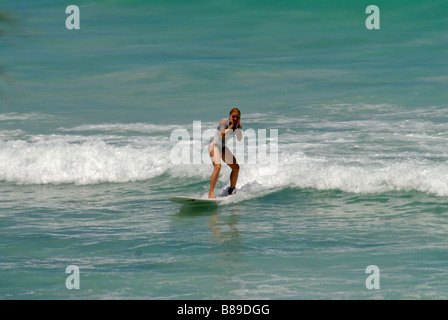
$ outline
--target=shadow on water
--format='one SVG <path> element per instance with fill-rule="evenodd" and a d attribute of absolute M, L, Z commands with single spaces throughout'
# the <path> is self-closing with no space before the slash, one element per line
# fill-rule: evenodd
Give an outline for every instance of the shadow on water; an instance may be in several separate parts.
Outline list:
<path fill-rule="evenodd" d="M 208 215 L 213 215 L 218 213 L 218 206 L 217 206 L 213 204 L 209 205 L 208 204 L 204 204 L 202 205 L 182 205 L 179 210 L 179 211 L 176 216 L 191 216 L 189 217 Z"/>
<path fill-rule="evenodd" d="M 225 260 L 237 261 L 237 257 L 238 253 L 240 253 L 242 246 L 241 232 L 238 228 L 239 219 L 238 210 L 233 209 L 229 214 L 225 216 L 215 215 L 211 216 L 209 220 L 209 227 L 212 232 L 212 236 L 211 241 L 218 245 L 214 253 L 218 256 L 225 258 Z"/>
<path fill-rule="evenodd" d="M 182 221 L 182 224 L 196 225 L 201 227 L 198 229 L 204 230 L 201 226 L 207 225 L 206 230 L 211 233 L 207 237 L 214 246 L 211 249 L 215 255 L 226 260 L 234 261 L 238 260 L 236 257 L 240 251 L 242 246 L 241 241 L 241 234 L 238 228 L 239 218 L 239 210 L 234 208 L 227 210 L 228 207 L 222 207 L 215 205 L 183 205 L 173 217 L 178 222 Z M 195 218 L 200 218 L 200 220 L 196 220 Z"/>

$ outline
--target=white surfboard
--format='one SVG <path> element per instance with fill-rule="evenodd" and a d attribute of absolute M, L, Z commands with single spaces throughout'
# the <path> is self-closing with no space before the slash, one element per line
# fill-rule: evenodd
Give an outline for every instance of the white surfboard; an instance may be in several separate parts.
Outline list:
<path fill-rule="evenodd" d="M 170 201 L 182 204 L 204 205 L 218 205 L 223 202 L 225 201 L 226 197 L 208 198 L 189 197 L 187 196 L 176 196 L 169 198 Z"/>

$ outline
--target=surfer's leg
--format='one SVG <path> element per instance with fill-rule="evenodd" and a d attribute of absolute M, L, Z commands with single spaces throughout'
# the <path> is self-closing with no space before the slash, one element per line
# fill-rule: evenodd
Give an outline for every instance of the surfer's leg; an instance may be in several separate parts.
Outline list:
<path fill-rule="evenodd" d="M 239 165 L 236 160 L 236 159 L 230 150 L 226 147 L 225 148 L 222 153 L 222 158 L 226 163 L 232 170 L 230 176 L 230 187 L 231 189 L 235 189 L 239 173 Z"/>
<path fill-rule="evenodd" d="M 208 149 L 214 168 L 210 179 L 210 183 L 209 198 L 217 198 L 214 194 L 214 189 L 218 180 L 219 174 L 221 167 L 221 155 L 217 146 L 210 144 Z"/>

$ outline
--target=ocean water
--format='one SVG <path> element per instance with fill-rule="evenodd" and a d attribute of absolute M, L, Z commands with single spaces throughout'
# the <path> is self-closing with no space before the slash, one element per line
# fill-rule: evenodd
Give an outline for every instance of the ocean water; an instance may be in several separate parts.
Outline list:
<path fill-rule="evenodd" d="M 0 11 L 9 13 L 15 22 L 1 24 L 0 59 L 2 73 L 0 88 L 0 299 L 448 299 L 448 87 L 448 2 L 441 0 L 417 1 L 375 1 L 380 10 L 380 30 L 368 30 L 365 25 L 367 1 L 123 1 L 74 1 L 80 8 L 80 30 L 65 28 L 67 1 L 0 0 Z M 212 167 L 206 155 L 201 163 L 175 164 L 170 155 L 179 142 L 170 136 L 178 129 L 193 135 L 194 121 L 201 121 L 201 130 L 214 129 L 235 105 L 241 109 L 243 129 L 278 131 L 278 140 L 268 135 L 269 151 L 277 149 L 275 166 L 248 161 L 248 154 L 239 154 L 240 170 L 236 193 L 226 204 L 213 207 L 183 207 L 167 200 L 174 195 L 207 196 Z M 67 266 L 78 266 L 80 289 L 67 289 Z M 366 267 L 378 266 L 378 289 L 368 289 Z M 230 169 L 223 164 L 216 190 L 228 187 Z M 183 146 L 194 147 L 192 139 Z"/>

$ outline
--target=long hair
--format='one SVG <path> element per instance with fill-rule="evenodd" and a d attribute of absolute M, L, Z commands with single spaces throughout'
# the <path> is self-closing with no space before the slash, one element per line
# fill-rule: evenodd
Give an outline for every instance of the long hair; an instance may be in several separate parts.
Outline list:
<path fill-rule="evenodd" d="M 230 110 L 229 115 L 236 111 L 237 113 L 238 111 L 238 113 L 241 118 L 241 111 L 237 108 L 232 108 L 234 109 Z"/>

